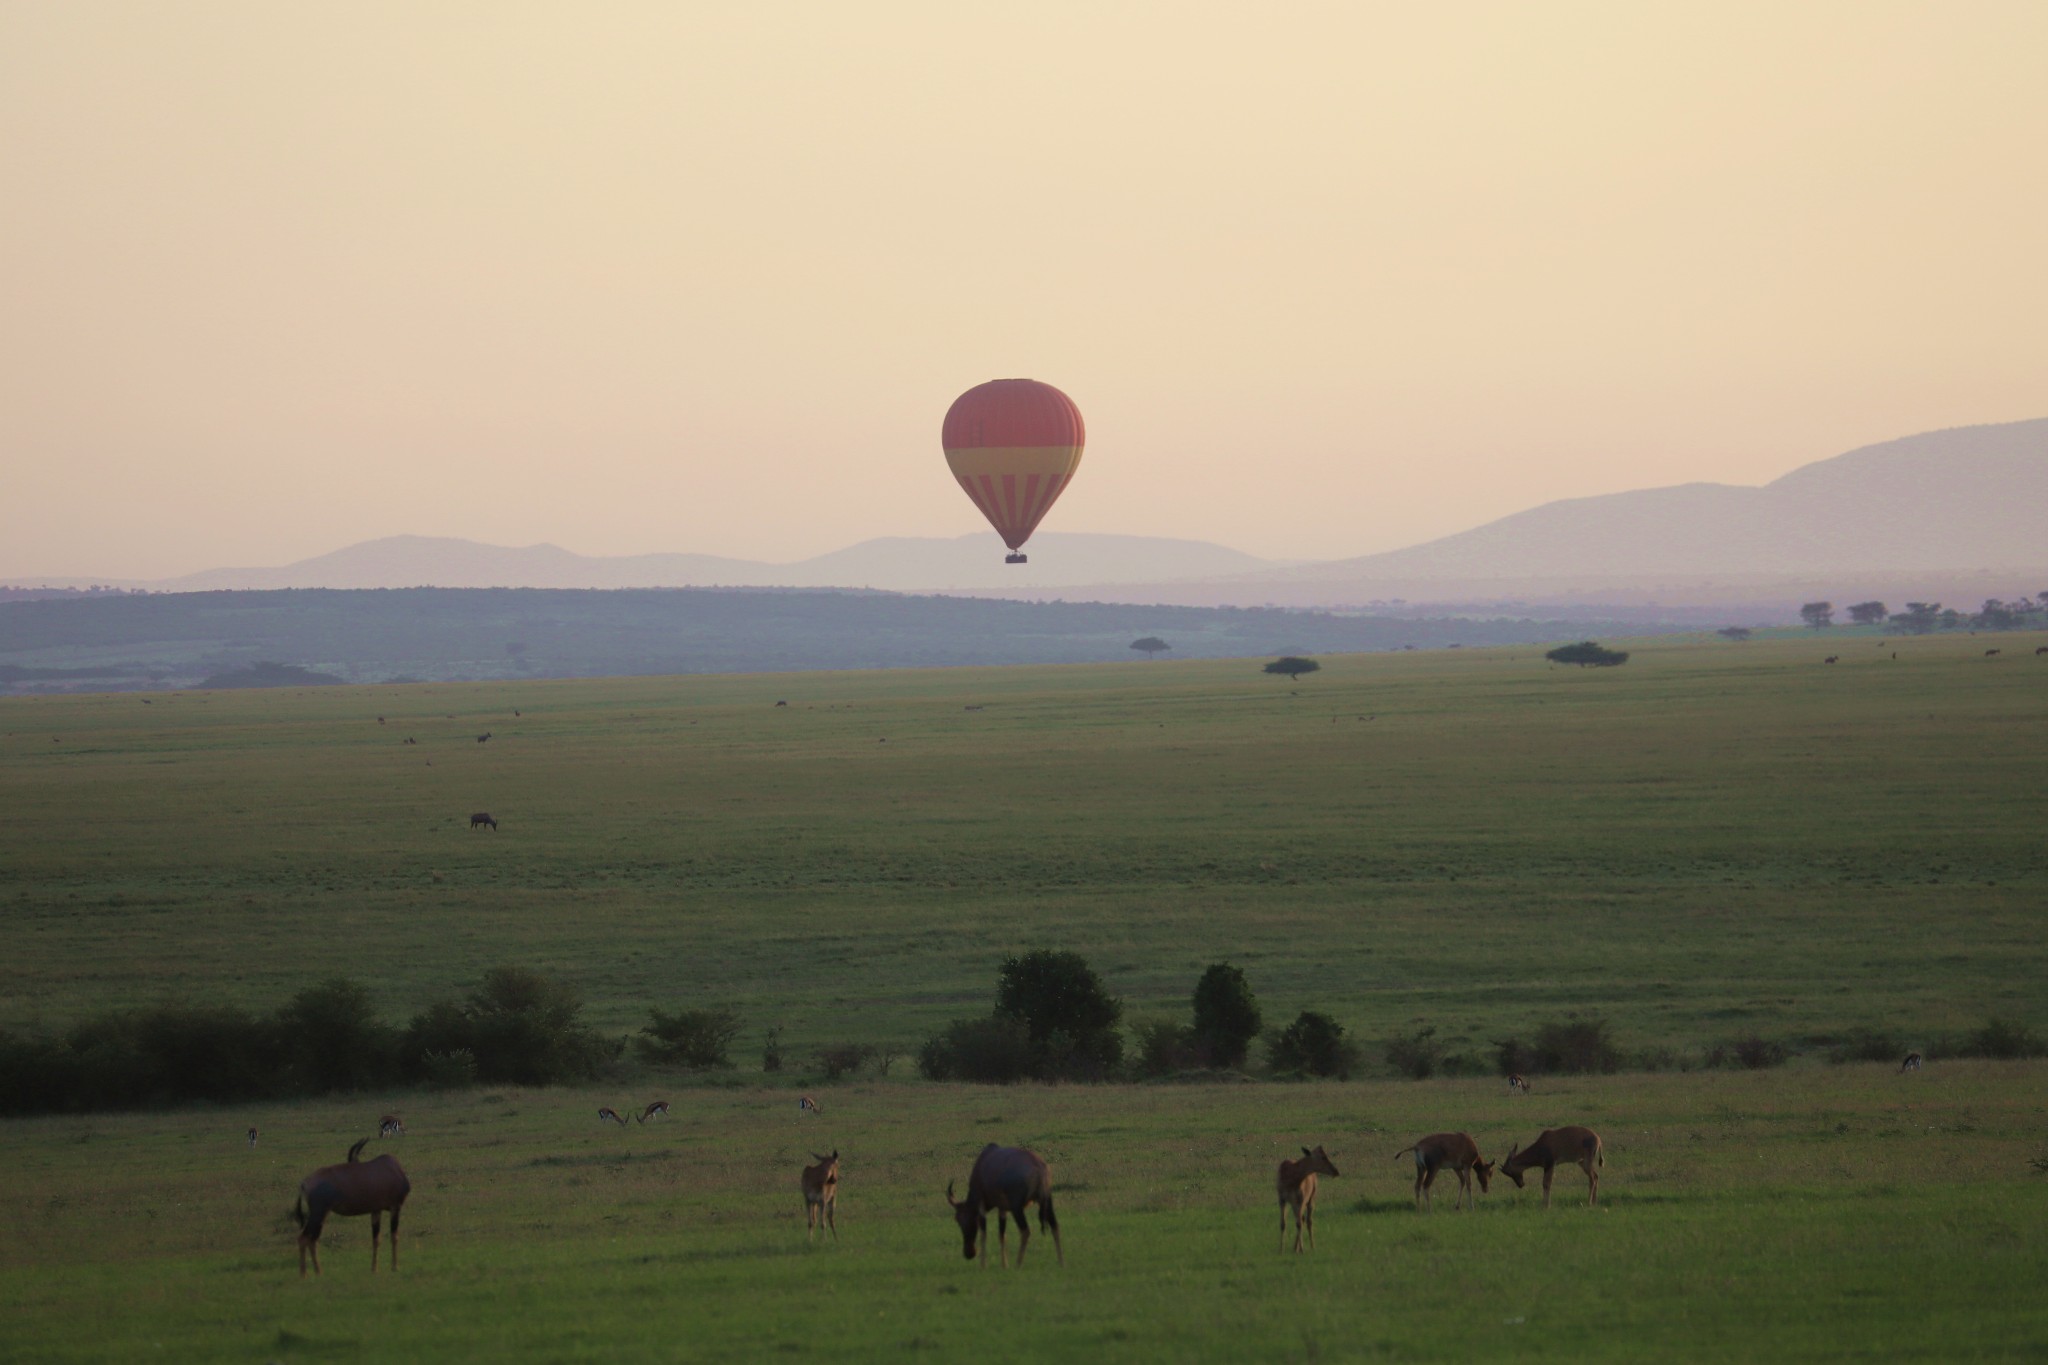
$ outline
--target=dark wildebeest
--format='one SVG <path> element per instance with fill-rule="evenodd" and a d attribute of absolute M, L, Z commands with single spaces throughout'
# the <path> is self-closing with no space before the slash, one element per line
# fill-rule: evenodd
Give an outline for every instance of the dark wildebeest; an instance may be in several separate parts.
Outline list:
<path fill-rule="evenodd" d="M 1280 1209 L 1280 1246 L 1285 1251 L 1285 1233 L 1288 1209 L 1293 1208 L 1296 1224 L 1295 1252 L 1302 1251 L 1305 1228 L 1308 1248 L 1313 1250 L 1313 1205 L 1317 1189 L 1317 1175 L 1324 1174 L 1334 1177 L 1340 1175 L 1320 1145 L 1312 1151 L 1304 1145 L 1302 1160 L 1281 1160 L 1278 1168 L 1276 1185 Z"/>
<path fill-rule="evenodd" d="M 1899 1069 L 1900 1073 L 1921 1069 L 1923 1061 L 1922 1054 L 1916 1051 L 1908 1053 L 1902 1061 Z"/>
<path fill-rule="evenodd" d="M 2039 657 L 2044 655 L 2048 655 L 2048 646 L 2042 646 L 2035 649 L 2035 656 Z"/>
<path fill-rule="evenodd" d="M 488 825 L 495 833 L 499 824 L 489 812 L 475 812 L 470 817 L 470 827 L 473 830 L 479 826 Z"/>
<path fill-rule="evenodd" d="M 1063 1265 L 1063 1250 L 1052 1194 L 1049 1166 L 1028 1149 L 1001 1147 L 991 1142 L 981 1150 L 970 1173 L 967 1197 L 955 1202 L 950 1181 L 945 1194 L 963 1236 L 963 1258 L 985 1260 L 986 1210 L 993 1208 L 998 1212 L 999 1253 L 1003 1267 L 1007 1267 L 1007 1223 L 1014 1216 L 1020 1231 L 1019 1268 L 1024 1260 L 1030 1235 L 1024 1210 L 1035 1202 L 1039 1208 L 1039 1225 L 1053 1235 L 1059 1264 Z"/>
<path fill-rule="evenodd" d="M 1837 663 L 1839 656 L 1828 656 L 1824 658 L 1824 663 L 1831 665 Z"/>
<path fill-rule="evenodd" d="M 807 1241 L 812 1240 L 818 1225 L 825 1225 L 836 1242 L 835 1204 L 839 1172 L 839 1155 L 836 1149 L 830 1155 L 812 1154 L 818 1164 L 803 1168 L 800 1182 L 806 1208 L 807 1228 Z"/>
<path fill-rule="evenodd" d="M 1476 1197 L 1471 1190 L 1472 1176 L 1477 1175 L 1480 1192 L 1487 1192 L 1494 1164 L 1482 1161 L 1476 1143 L 1469 1135 L 1461 1132 L 1430 1135 L 1395 1154 L 1395 1159 L 1412 1152 L 1416 1168 L 1414 1196 L 1418 1208 L 1431 1207 L 1431 1187 L 1440 1169 L 1449 1168 L 1456 1174 L 1460 1187 L 1459 1200 L 1468 1210 L 1476 1206 Z"/>
<path fill-rule="evenodd" d="M 1575 1162 L 1586 1172 L 1589 1182 L 1589 1205 L 1597 1204 L 1598 1177 L 1596 1167 L 1605 1167 L 1602 1140 L 1591 1130 L 1579 1125 L 1544 1131 L 1527 1149 L 1515 1147 L 1500 1164 L 1500 1173 L 1514 1181 L 1518 1188 L 1524 1187 L 1523 1174 L 1531 1168 L 1542 1167 L 1544 1206 L 1548 1207 L 1555 1166 L 1563 1162 Z"/>
<path fill-rule="evenodd" d="M 476 742 L 482 744 L 490 740 L 493 736 L 491 732 L 487 732 L 476 737 Z"/>
<path fill-rule="evenodd" d="M 1984 657 L 1991 657 L 1999 655 L 2001 651 L 1995 648 L 1984 651 Z"/>
<path fill-rule="evenodd" d="M 368 1162 L 359 1161 L 361 1150 L 371 1139 L 365 1138 L 350 1147 L 346 1163 L 320 1168 L 301 1181 L 299 1200 L 291 1215 L 301 1228 L 298 1240 L 302 1278 L 310 1251 L 315 1275 L 320 1273 L 317 1244 L 328 1215 L 357 1216 L 368 1213 L 372 1218 L 372 1270 L 375 1274 L 383 1212 L 390 1212 L 394 1272 L 397 1268 L 400 1210 L 410 1191 L 410 1182 L 395 1159 L 387 1154 Z"/>

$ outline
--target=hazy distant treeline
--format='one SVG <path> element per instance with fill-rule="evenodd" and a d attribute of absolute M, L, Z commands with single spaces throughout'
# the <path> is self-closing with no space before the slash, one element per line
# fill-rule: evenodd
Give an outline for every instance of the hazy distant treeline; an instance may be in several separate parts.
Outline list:
<path fill-rule="evenodd" d="M 1552 641 L 1587 634 L 1587 625 L 1511 619 L 1396 619 L 1281 610 L 1016 601 L 840 591 L 713 589 L 607 591 L 423 588 L 398 590 L 312 590 L 87 596 L 0 603 L 0 685 L 19 691 L 193 686 L 260 661 L 294 665 L 356 682 L 619 676 L 657 674 L 1136 661 L 1131 642 L 1153 636 L 1170 645 L 1161 658 L 1305 654 Z"/>

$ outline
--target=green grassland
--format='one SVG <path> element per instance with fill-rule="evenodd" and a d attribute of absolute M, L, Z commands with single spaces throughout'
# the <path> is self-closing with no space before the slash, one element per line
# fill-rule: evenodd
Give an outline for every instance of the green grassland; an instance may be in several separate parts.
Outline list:
<path fill-rule="evenodd" d="M 504 962 L 543 968 L 583 994 L 590 1023 L 624 1034 L 656 1008 L 729 1003 L 747 1019 L 740 1061 L 777 1025 L 797 1074 L 699 1085 L 633 1071 L 602 1091 L 496 1091 L 4 1123 L 0 1318 L 29 1358 L 757 1358 L 766 1354 L 1274 1358 L 2037 1356 L 2047 1350 L 2048 1190 L 2048 1064 L 1950 1061 L 1915 1075 L 1817 1061 L 1821 1041 L 1866 1026 L 1924 1043 L 1999 1015 L 2048 1026 L 2048 664 L 2037 637 L 1638 643 L 1622 669 L 1551 668 L 1533 647 L 1333 657 L 1298 682 L 1261 675 L 1255 661 L 417 686 L 0 699 L 0 1029 L 56 1029 L 93 1012 L 174 997 L 264 1008 L 337 973 L 364 981 L 392 1023 Z M 819 1089 L 823 1116 L 799 1115 L 788 1090 L 817 1046 L 863 1041 L 907 1052 L 951 1018 L 986 1012 L 1003 956 L 1042 946 L 1082 951 L 1136 1017 L 1180 1016 L 1206 963 L 1242 965 L 1273 1024 L 1321 1008 L 1367 1044 L 1427 1022 L 1466 1057 L 1573 1010 L 1605 1016 L 1622 1046 L 1683 1056 L 1753 1031 L 1808 1049 L 1785 1070 L 1546 1078 L 1523 1099 L 1488 1079 L 979 1089 L 876 1080 Z M 1413 1215 L 1393 1150 L 1434 1129 L 1469 1129 L 1489 1154 L 1557 1122 L 1590 1122 L 1608 1138 L 1602 1213 L 1580 1207 L 1573 1171 L 1554 1210 L 1499 1184 L 1475 1216 Z M 323 1282 L 299 1285 L 282 1214 L 300 1174 L 340 1153 L 387 1101 L 409 1118 L 396 1147 L 416 1181 L 401 1275 L 368 1280 L 361 1221 L 335 1225 Z M 985 1140 L 1032 1143 L 1054 1162 L 1070 1261 L 1006 1277 L 965 1266 L 938 1191 Z M 1315 1257 L 1276 1253 L 1270 1168 L 1301 1142 L 1326 1142 L 1346 1175 L 1328 1184 Z M 835 1143 L 848 1162 L 839 1246 L 805 1248 L 794 1166 Z M 673 1124 L 599 1130 L 591 1111 L 663 1089 L 677 1102 Z"/>
<path fill-rule="evenodd" d="M 398 1273 L 370 1274 L 365 1219 L 330 1222 L 320 1280 L 299 1280 L 284 1211 L 299 1175 L 333 1159 L 373 1112 L 359 1102 L 8 1124 L 9 1196 L 0 1203 L 0 1307 L 14 1359 L 404 1360 L 1141 1359 L 2038 1359 L 2048 1348 L 2048 1180 L 2026 1172 L 2042 1149 L 2043 1063 L 1952 1062 L 1901 1077 L 1888 1067 L 1559 1080 L 1512 1099 L 1496 1081 L 987 1089 L 859 1083 L 829 1092 L 821 1115 L 802 1115 L 782 1090 L 679 1091 L 674 1119 L 620 1131 L 591 1117 L 609 1091 L 489 1091 L 414 1098 L 407 1135 L 388 1142 L 413 1176 Z M 1578 1170 L 1559 1172 L 1553 1208 L 1497 1179 L 1474 1213 L 1414 1212 L 1402 1146 L 1445 1125 L 1471 1129 L 1491 1156 L 1565 1119 L 1591 1122 L 1607 1141 L 1600 1208 L 1589 1210 Z M 941 1192 L 984 1140 L 1028 1142 L 1052 1161 L 1066 1266 L 1040 1232 L 1021 1271 L 967 1265 Z M 1325 1142 L 1343 1175 L 1323 1181 L 1313 1254 L 1280 1252 L 1272 1168 L 1301 1142 Z M 837 1243 L 807 1244 L 795 1175 L 810 1151 L 837 1147 L 844 1162 Z M 259 1148 L 241 1143 L 245 1123 L 264 1124 Z"/>

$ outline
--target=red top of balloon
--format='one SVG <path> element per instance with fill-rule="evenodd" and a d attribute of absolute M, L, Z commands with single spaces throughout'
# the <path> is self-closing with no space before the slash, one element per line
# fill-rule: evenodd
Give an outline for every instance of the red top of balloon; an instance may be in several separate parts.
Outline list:
<path fill-rule="evenodd" d="M 948 451 L 995 447 L 1079 447 L 1085 444 L 1085 425 L 1076 405 L 1054 386 L 1030 379 L 999 379 L 973 387 L 954 400 L 942 426 L 942 447 Z"/>

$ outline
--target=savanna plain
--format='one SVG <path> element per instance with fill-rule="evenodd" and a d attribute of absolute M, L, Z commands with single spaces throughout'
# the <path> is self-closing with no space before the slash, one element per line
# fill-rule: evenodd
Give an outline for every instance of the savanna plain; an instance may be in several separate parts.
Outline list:
<path fill-rule="evenodd" d="M 2048 663 L 2038 638 L 1836 636 L 1827 639 L 1635 642 L 1622 668 L 1554 668 L 1532 647 L 1332 657 L 1298 680 L 1262 675 L 1257 661 L 376 687 L 0 699 L 0 1029 L 51 1033 L 93 1013 L 173 999 L 266 1008 L 335 975 L 362 982 L 394 1024 L 506 963 L 546 971 L 582 996 L 586 1022 L 617 1037 L 682 1007 L 729 1006 L 745 1021 L 732 1070 L 682 1076 L 630 1060 L 600 1085 L 350 1094 L 294 1103 L 19 1118 L 0 1124 L 0 1355 L 27 1360 L 990 1358 L 1223 1359 L 2041 1359 L 2048 1332 L 2048 1063 L 1944 1057 L 1943 1045 L 1996 1017 L 2040 1032 L 2048 967 Z M 1042 947 L 1081 952 L 1137 1021 L 1187 1017 L 1193 982 L 1214 961 L 1241 966 L 1272 1027 L 1312 1008 L 1341 1021 L 1365 1060 L 1353 1077 L 990 1087 L 922 1082 L 908 1058 L 948 1021 L 988 1013 L 1003 958 Z M 1468 1130 L 1488 1158 L 1572 1122 L 1606 1141 L 1598 1208 L 1577 1169 L 1560 1169 L 1551 1208 L 1497 1177 L 1473 1212 L 1413 1210 L 1403 1147 L 1430 1131 Z M 393 1109 L 408 1131 L 380 1142 L 411 1175 L 398 1270 L 371 1272 L 365 1219 L 329 1222 L 321 1278 L 300 1280 L 287 1209 L 304 1174 L 340 1157 Z M 986 1141 L 1029 1145 L 1051 1161 L 1067 1264 L 1040 1234 L 1021 1270 L 968 1265 L 942 1195 Z M 1526 1096 L 1491 1075 L 1496 1042 L 1572 1015 L 1603 1018 L 1628 1061 L 1616 1075 L 1538 1075 Z M 1281 1251 L 1272 1172 L 1305 1143 L 1329 1149 L 1312 1254 Z M 796 1173 L 812 1152 L 842 1154 L 837 1240 L 807 1241 Z M 1450 1075 L 1410 1081 L 1381 1064 L 1380 1042 L 1432 1027 Z M 1898 1036 L 1931 1060 L 1830 1063 L 1830 1046 L 1861 1031 Z M 1791 1060 L 1759 1071 L 1705 1065 L 1738 1037 L 1784 1043 Z M 827 1084 L 810 1059 L 855 1042 L 896 1060 Z M 661 1097 L 672 1116 L 621 1130 L 594 1115 Z M 774 1028 L 786 1069 L 759 1069 Z"/>

